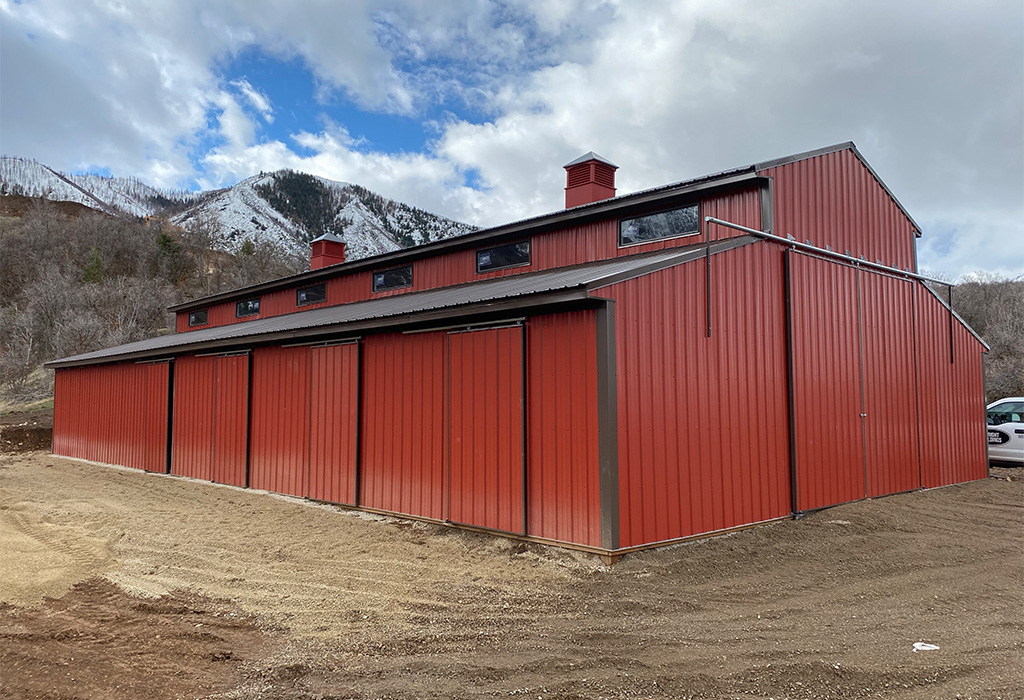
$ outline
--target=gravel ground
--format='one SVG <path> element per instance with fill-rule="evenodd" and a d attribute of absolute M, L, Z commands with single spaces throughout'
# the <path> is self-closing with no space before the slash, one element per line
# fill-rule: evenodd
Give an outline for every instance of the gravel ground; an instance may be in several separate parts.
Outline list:
<path fill-rule="evenodd" d="M 12 698 L 434 698 L 467 697 L 582 698 L 1024 698 L 1024 484 L 1017 469 L 992 470 L 994 478 L 959 486 L 865 501 L 746 531 L 627 556 L 610 569 L 587 555 L 313 504 L 256 492 L 74 461 L 37 453 L 0 455 L 0 696 Z M 917 641 L 939 648 L 914 652 Z"/>

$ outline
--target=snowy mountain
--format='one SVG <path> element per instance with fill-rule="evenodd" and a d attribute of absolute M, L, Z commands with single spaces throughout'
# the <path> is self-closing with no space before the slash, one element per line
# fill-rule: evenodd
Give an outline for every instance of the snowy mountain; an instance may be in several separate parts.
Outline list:
<path fill-rule="evenodd" d="M 187 203 L 196 199 L 196 194 L 179 191 L 163 191 L 150 186 L 134 178 L 115 178 L 91 174 L 75 175 L 59 172 L 37 161 L 3 155 L 0 159 L 0 193 L 44 198 L 56 201 L 72 201 L 107 213 L 143 217 L 159 213 L 171 202 Z"/>
<path fill-rule="evenodd" d="M 347 242 L 346 258 L 353 260 L 466 233 L 473 227 L 383 197 L 359 186 L 287 170 L 248 177 L 231 188 L 203 192 L 163 191 L 135 179 L 61 173 L 33 160 L 6 156 L 0 157 L 0 195 L 13 194 L 74 202 L 118 216 L 137 217 L 155 216 L 164 218 L 181 227 L 201 227 L 225 250 L 234 252 L 247 240 L 271 242 L 288 250 L 307 254 L 309 241 L 327 232 L 342 236 Z"/>

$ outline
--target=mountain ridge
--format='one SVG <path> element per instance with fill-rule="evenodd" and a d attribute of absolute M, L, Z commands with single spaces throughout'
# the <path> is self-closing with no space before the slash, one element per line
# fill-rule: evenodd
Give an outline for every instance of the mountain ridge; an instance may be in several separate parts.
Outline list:
<path fill-rule="evenodd" d="M 343 237 L 347 243 L 346 258 L 358 259 L 468 233 L 477 228 L 383 196 L 357 184 L 347 183 L 288 169 L 248 176 L 231 187 L 198 192 L 158 189 L 135 178 L 63 173 L 35 160 L 13 156 L 0 156 L 0 195 L 14 194 L 60 201 L 73 202 L 116 216 L 132 219 L 160 218 L 183 228 L 198 229 L 223 251 L 236 253 L 246 241 L 270 243 L 292 253 L 307 254 L 309 241 L 327 232 Z"/>

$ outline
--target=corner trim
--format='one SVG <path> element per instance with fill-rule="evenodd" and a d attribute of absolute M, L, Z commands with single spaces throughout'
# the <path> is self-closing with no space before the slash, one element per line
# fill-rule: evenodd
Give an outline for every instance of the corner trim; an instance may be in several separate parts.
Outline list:
<path fill-rule="evenodd" d="M 615 550 L 619 548 L 620 536 L 619 507 L 619 471 L 617 433 L 618 429 L 617 410 L 617 385 L 615 331 L 615 301 L 607 300 L 597 311 L 596 324 L 598 439 L 601 545 L 603 549 Z"/>

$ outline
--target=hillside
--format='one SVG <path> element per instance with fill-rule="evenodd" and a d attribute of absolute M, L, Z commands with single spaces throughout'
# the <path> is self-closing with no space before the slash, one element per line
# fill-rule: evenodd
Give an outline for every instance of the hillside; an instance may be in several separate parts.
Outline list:
<path fill-rule="evenodd" d="M 474 227 L 385 198 L 360 186 L 288 170 L 259 174 L 245 179 L 230 188 L 200 192 L 161 190 L 136 179 L 63 173 L 32 160 L 7 155 L 0 158 L 0 194 L 44 198 L 52 201 L 74 202 L 108 214 L 133 219 L 156 217 L 206 236 L 217 249 L 236 253 L 246 241 L 273 245 L 294 254 L 307 254 L 309 241 L 328 231 L 344 237 L 348 245 L 348 258 L 357 259 L 466 233 Z"/>
<path fill-rule="evenodd" d="M 287 170 L 247 178 L 231 188 L 203 194 L 197 203 L 172 218 L 172 222 L 183 227 L 193 225 L 208 226 L 219 233 L 221 246 L 234 252 L 247 239 L 271 243 L 297 252 L 307 250 L 309 241 L 327 232 L 342 236 L 347 242 L 347 258 L 358 259 L 470 232 L 473 227 L 385 198 L 359 186 Z"/>

